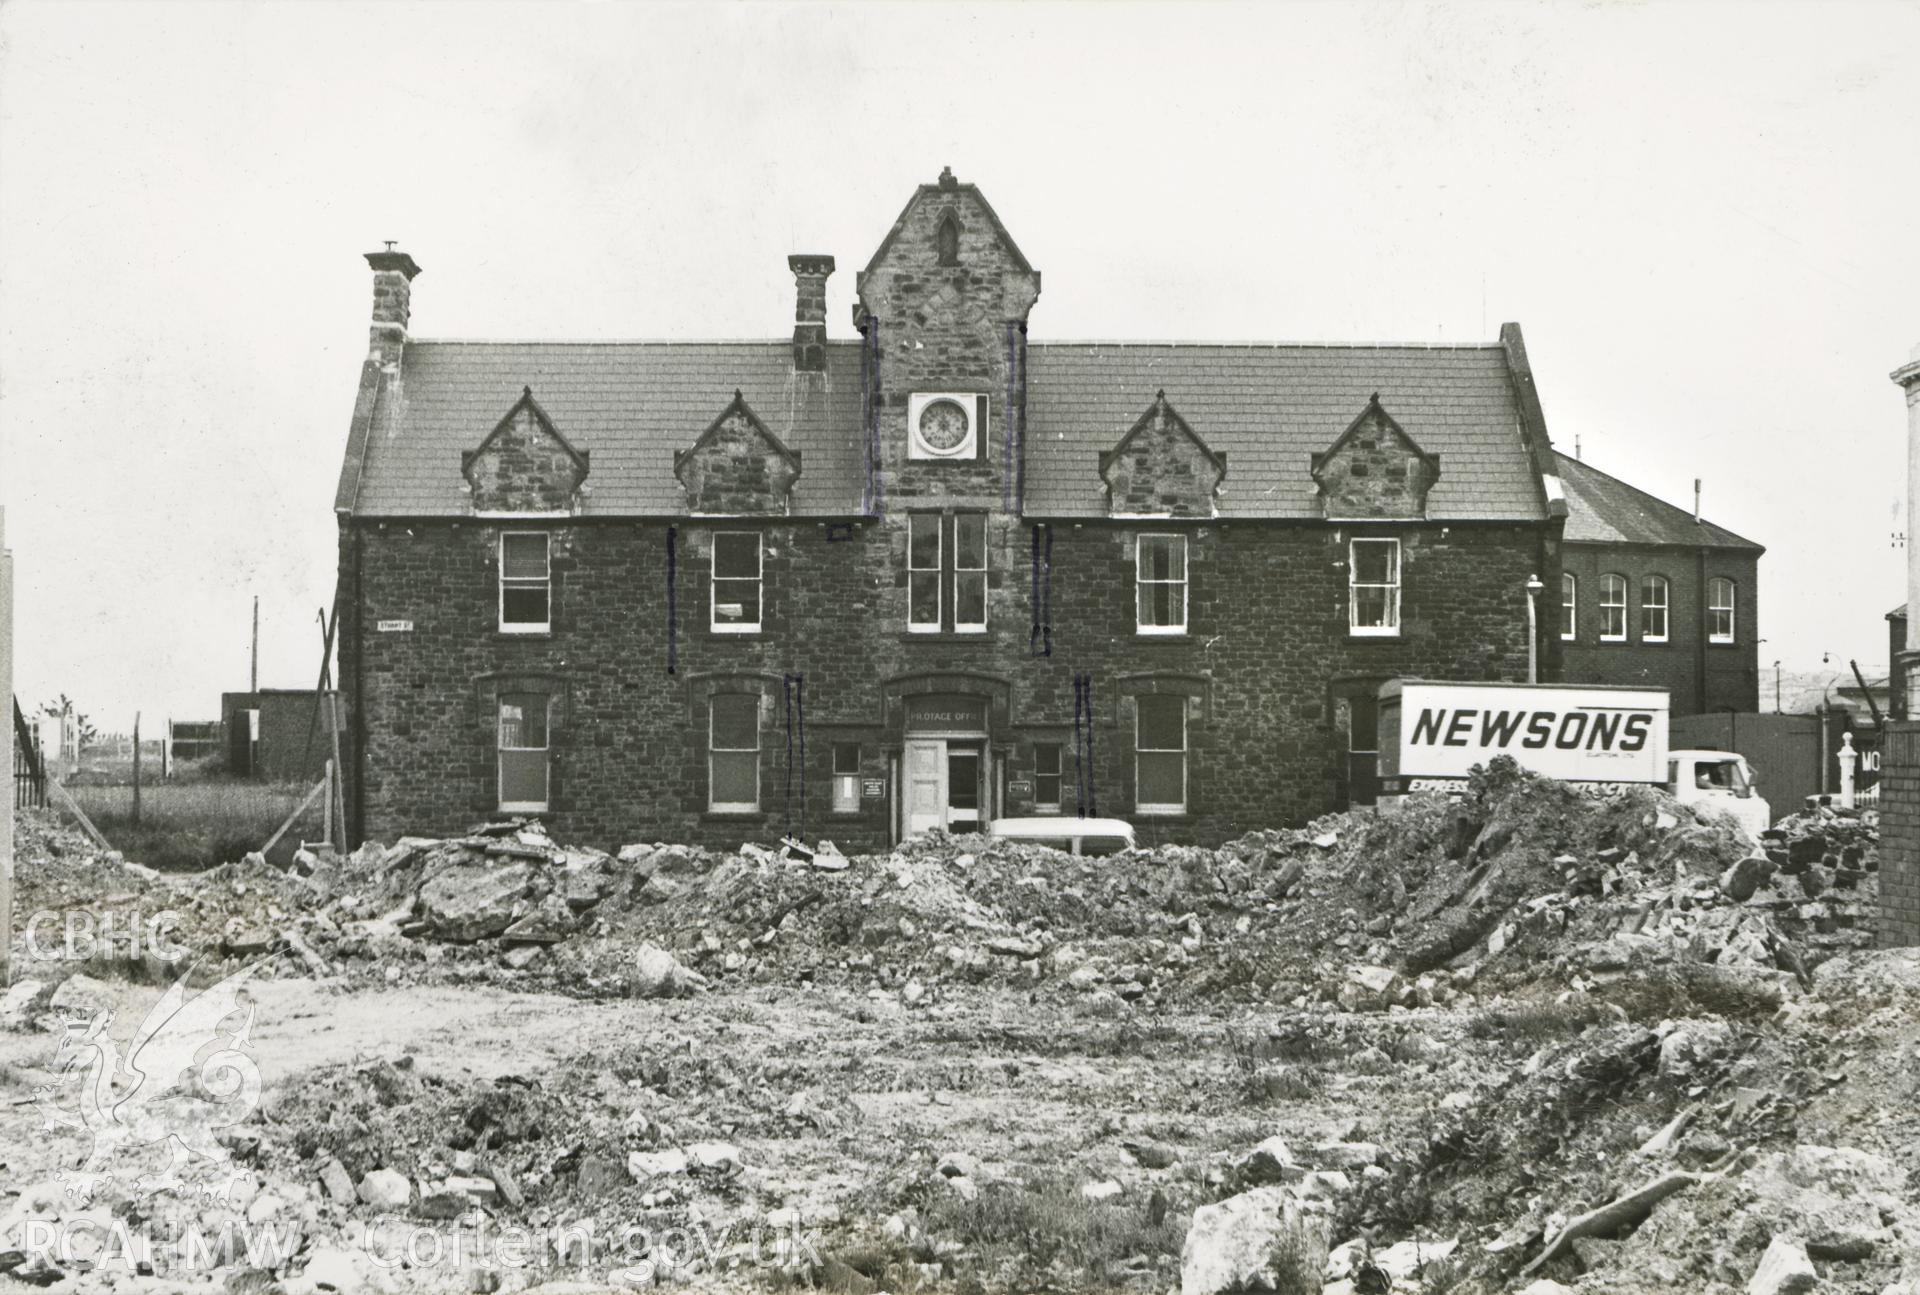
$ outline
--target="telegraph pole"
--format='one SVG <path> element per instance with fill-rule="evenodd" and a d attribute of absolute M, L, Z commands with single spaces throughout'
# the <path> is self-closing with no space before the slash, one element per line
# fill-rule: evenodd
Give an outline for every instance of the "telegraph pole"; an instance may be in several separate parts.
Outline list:
<path fill-rule="evenodd" d="M 250 691 L 258 693 L 258 659 L 259 603 L 258 594 L 253 599 Z"/>

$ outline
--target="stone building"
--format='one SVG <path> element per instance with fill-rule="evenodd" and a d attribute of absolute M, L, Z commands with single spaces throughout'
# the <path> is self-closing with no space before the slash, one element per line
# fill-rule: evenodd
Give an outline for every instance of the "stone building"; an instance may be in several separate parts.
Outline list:
<path fill-rule="evenodd" d="M 1386 678 L 1525 679 L 1530 575 L 1557 589 L 1563 513 L 1554 458 L 1518 326 L 1481 345 L 1247 345 L 1030 341 L 1041 280 L 979 190 L 946 174 L 917 190 L 857 278 L 852 337 L 830 337 L 824 311 L 832 256 L 789 257 L 797 295 L 792 337 L 760 342 L 431 342 L 408 332 L 416 262 L 398 250 L 372 253 L 375 312 L 338 494 L 342 688 L 349 711 L 352 836 L 444 831 L 498 811 L 546 814 L 561 837 L 600 843 L 663 838 L 725 845 L 792 832 L 867 849 L 921 828 L 965 829 L 1009 813 L 1126 816 L 1147 840 L 1214 841 L 1255 826 L 1294 823 L 1370 793 L 1374 689 Z M 1541 616 L 1542 677 L 1556 677 L 1560 643 Z"/>
<path fill-rule="evenodd" d="M 1666 687 L 1673 715 L 1758 710 L 1757 564 L 1764 547 L 1640 490 L 1576 458 L 1558 454 L 1568 511 L 1554 618 L 1563 653 L 1564 678 L 1569 682 Z"/>

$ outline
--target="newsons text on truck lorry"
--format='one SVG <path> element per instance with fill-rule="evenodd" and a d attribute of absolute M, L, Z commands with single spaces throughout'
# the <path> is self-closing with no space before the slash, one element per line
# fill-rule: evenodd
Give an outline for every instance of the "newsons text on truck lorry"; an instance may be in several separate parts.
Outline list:
<path fill-rule="evenodd" d="M 1611 785 L 1642 784 L 1663 787 L 1680 801 L 1724 811 L 1755 836 L 1770 825 L 1770 807 L 1754 790 L 1752 772 L 1737 752 L 1668 749 L 1669 700 L 1667 690 L 1603 685 L 1580 686 L 1392 680 L 1380 688 L 1379 769 L 1383 796 L 1453 788 L 1475 767 L 1505 753 L 1530 771 L 1558 780 L 1604 788 Z"/>

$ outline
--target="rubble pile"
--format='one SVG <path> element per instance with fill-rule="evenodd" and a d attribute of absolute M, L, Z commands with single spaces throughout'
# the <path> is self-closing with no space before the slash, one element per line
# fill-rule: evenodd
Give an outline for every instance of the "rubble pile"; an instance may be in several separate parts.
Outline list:
<path fill-rule="evenodd" d="M 614 853 L 553 841 L 533 819 L 484 824 L 457 838 L 369 842 L 347 857 L 301 851 L 285 873 L 252 856 L 189 879 L 169 879 L 92 853 L 57 831 L 46 842 L 63 890 L 42 886 L 50 908 L 123 886 L 149 910 L 162 886 L 177 927 L 173 940 L 199 957 L 253 958 L 278 950 L 294 973 L 393 983 L 499 981 L 593 997 L 680 995 L 714 984 L 851 984 L 916 1002 L 952 983 L 1029 983 L 1142 1006 L 1220 998 L 1336 1003 L 1348 1011 L 1447 1003 L 1478 983 L 1481 992 L 1550 975 L 1579 992 L 1606 987 L 1639 966 L 1738 965 L 1806 978 L 1823 958 L 1867 943 L 1878 857 L 1873 816 L 1818 809 L 1785 821 L 1757 851 L 1724 819 L 1706 818 L 1650 789 L 1596 802 L 1497 760 L 1459 799 L 1416 797 L 1394 814 L 1331 816 L 1297 831 L 1259 830 L 1215 849 L 1165 845 L 1100 859 L 981 837 L 926 834 L 885 853 L 849 859 L 831 846 L 784 852 L 749 843 L 733 854 L 668 843 L 631 844 Z"/>
<path fill-rule="evenodd" d="M 1823 1290 L 1879 1293 L 1920 1277 L 1920 1156 L 1909 1079 L 1900 1079 L 1920 1030 L 1920 961 L 1907 950 L 1836 958 L 1822 967 L 1813 994 L 1783 1004 L 1756 978 L 1749 1012 L 1592 1021 L 1559 1004 L 1563 1034 L 1532 1052 L 1506 1074 L 1435 1102 L 1424 1139 L 1383 1160 L 1392 1171 L 1360 1185 L 1334 1213 L 1333 1229 L 1344 1235 L 1459 1240 L 1450 1263 L 1499 1289 L 1526 1289 L 1535 1280 L 1557 1280 L 1582 1292 L 1758 1289 L 1790 1249 Z"/>
<path fill-rule="evenodd" d="M 1772 892 L 1757 901 L 1769 907 L 1777 928 L 1810 951 L 1812 962 L 1842 952 L 1873 947 L 1879 895 L 1878 810 L 1846 810 L 1818 806 L 1780 821 L 1769 834 L 1765 856 L 1774 867 Z"/>
<path fill-rule="evenodd" d="M 1320 955 L 1310 996 L 1357 1011 L 1445 1003 L 1469 984 L 1486 991 L 1536 984 L 1544 977 L 1576 992 L 1598 991 L 1656 969 L 1713 967 L 1792 977 L 1805 986 L 1820 961 L 1868 942 L 1878 826 L 1869 818 L 1820 809 L 1784 822 L 1755 846 L 1727 818 L 1700 814 L 1654 790 L 1638 789 L 1599 802 L 1495 760 L 1459 801 L 1418 800 L 1347 833 L 1352 839 L 1311 864 L 1296 889 L 1300 909 L 1288 922 Z M 1803 887 L 1844 871 L 1852 900 L 1843 905 L 1810 903 Z M 1334 933 L 1313 946 L 1312 927 Z"/>
<path fill-rule="evenodd" d="M 806 1222 L 822 1251 L 757 1279 L 849 1289 L 1323 1289 L 1329 1292 L 1554 1291 L 1920 1291 L 1919 957 L 1868 949 L 1837 905 L 1869 902 L 1878 877 L 1874 815 L 1811 809 L 1754 842 L 1652 790 L 1595 801 L 1496 763 L 1457 796 L 1249 835 L 1214 850 L 1166 846 L 1100 859 L 975 837 L 924 836 L 884 854 L 640 844 L 609 852 L 556 843 L 532 820 L 297 858 L 285 872 L 252 857 L 192 878 L 158 877 L 29 818 L 20 883 L 29 909 L 174 911 L 173 937 L 211 972 L 272 953 L 280 970 L 434 1006 L 443 990 L 477 983 L 549 1029 L 491 1067 L 420 1063 L 401 1046 L 295 1072 L 223 1138 L 245 1180 L 226 1202 L 158 1198 L 165 1225 L 228 1217 L 284 1219 L 304 1240 L 278 1277 L 288 1290 L 374 1288 L 352 1230 L 384 1216 L 442 1229 L 476 1216 L 548 1230 Z M 107 999 L 96 962 L 62 980 L 29 959 L 0 1014 L 44 1028 Z M 130 1208 L 128 1200 L 50 1200 L 37 1169 L 0 1217 Z M 563 1006 L 511 990 L 559 991 L 601 1001 Z"/>

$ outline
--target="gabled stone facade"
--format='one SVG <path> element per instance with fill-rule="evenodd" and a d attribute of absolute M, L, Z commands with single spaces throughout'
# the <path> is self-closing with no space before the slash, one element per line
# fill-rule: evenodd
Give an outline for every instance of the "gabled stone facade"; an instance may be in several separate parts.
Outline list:
<path fill-rule="evenodd" d="M 1215 512 L 1215 498 L 1226 472 L 1225 456 L 1214 454 L 1168 402 L 1162 390 L 1151 407 L 1111 451 L 1101 455 L 1100 474 L 1107 488 L 1109 514 L 1119 516 L 1211 517 Z"/>
<path fill-rule="evenodd" d="M 477 513 L 548 513 L 572 511 L 588 471 L 588 456 L 565 441 L 536 401 L 530 388 L 477 447 L 461 456 L 461 470 L 471 488 L 473 510 Z"/>
<path fill-rule="evenodd" d="M 1324 515 L 1330 519 L 1355 520 L 1380 518 L 1417 519 L 1425 516 L 1427 495 L 1440 475 L 1438 456 L 1427 454 L 1383 408 L 1376 392 L 1366 408 L 1327 450 L 1313 457 L 1312 476 L 1321 496 Z"/>
<path fill-rule="evenodd" d="M 696 515 L 776 515 L 786 513 L 792 487 L 800 472 L 800 458 L 769 431 L 736 390 L 734 400 L 689 449 L 675 454 L 674 473 L 686 492 L 687 510 Z"/>
<path fill-rule="evenodd" d="M 924 502 L 1018 509 L 1022 428 L 1025 399 L 1026 321 L 1039 296 L 1041 281 L 975 185 L 960 183 L 946 170 L 935 185 L 921 186 L 856 281 L 855 325 L 863 337 L 864 438 L 869 510 L 907 509 Z M 908 397 L 917 391 L 985 395 L 987 415 L 977 456 L 966 462 L 930 463 L 909 458 Z"/>

